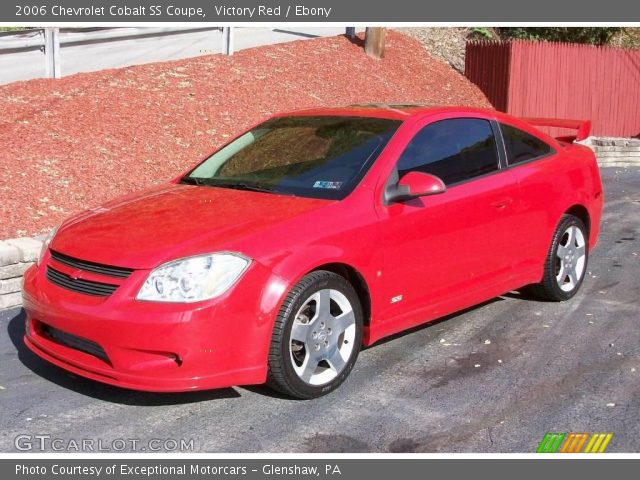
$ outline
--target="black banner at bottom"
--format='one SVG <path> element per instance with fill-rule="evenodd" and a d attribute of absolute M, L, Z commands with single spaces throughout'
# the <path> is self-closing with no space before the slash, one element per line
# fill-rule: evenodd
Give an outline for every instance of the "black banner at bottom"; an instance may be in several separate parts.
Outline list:
<path fill-rule="evenodd" d="M 613 459 L 600 456 L 586 459 L 569 458 L 565 456 L 553 458 L 542 454 L 539 458 L 511 459 L 488 458 L 484 459 L 449 458 L 445 459 L 424 458 L 416 459 L 371 458 L 357 459 L 328 458 L 315 460 L 301 459 L 282 460 L 256 459 L 236 459 L 212 460 L 199 458 L 165 459 L 59 459 L 0 459 L 0 477 L 4 480 L 22 479 L 26 480 L 63 478 L 68 479 L 144 479 L 157 480 L 166 478 L 192 480 L 211 478 L 244 478 L 250 480 L 282 478 L 309 479 L 314 478 L 329 479 L 406 480 L 434 478 L 497 478 L 536 479 L 579 475 L 581 480 L 637 472 L 640 463 L 640 459 Z"/>

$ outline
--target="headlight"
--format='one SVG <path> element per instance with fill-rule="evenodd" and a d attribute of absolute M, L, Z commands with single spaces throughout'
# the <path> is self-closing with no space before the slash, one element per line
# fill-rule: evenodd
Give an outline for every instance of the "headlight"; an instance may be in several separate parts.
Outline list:
<path fill-rule="evenodd" d="M 220 295 L 227 291 L 240 277 L 249 266 L 250 260 L 237 254 L 229 253 L 215 253 L 211 254 L 189 257 L 164 264 L 152 271 L 141 288 L 136 298 L 139 300 L 169 302 L 195 302 L 210 299 Z"/>
<path fill-rule="evenodd" d="M 58 227 L 56 227 L 50 231 L 43 242 L 40 253 L 36 262 L 36 266 L 37 264 L 39 266 L 45 253 L 46 252 L 58 229 Z"/>

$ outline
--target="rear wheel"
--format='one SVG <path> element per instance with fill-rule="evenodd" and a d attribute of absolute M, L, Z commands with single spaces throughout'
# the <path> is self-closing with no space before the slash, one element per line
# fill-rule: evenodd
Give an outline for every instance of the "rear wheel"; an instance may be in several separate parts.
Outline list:
<path fill-rule="evenodd" d="M 357 294 L 349 282 L 339 275 L 326 271 L 316 271 L 305 276 L 291 291 L 282 305 L 274 328 L 269 357 L 268 384 L 273 388 L 293 397 L 307 399 L 324 395 L 335 389 L 346 379 L 354 365 L 361 347 L 363 316 Z"/>
<path fill-rule="evenodd" d="M 540 284 L 533 286 L 533 292 L 541 298 L 552 301 L 562 301 L 573 297 L 580 287 L 586 272 L 588 257 L 588 236 L 585 225 L 579 218 L 568 214 L 563 216 L 553 236 L 552 243 L 545 264 L 543 280 Z"/>

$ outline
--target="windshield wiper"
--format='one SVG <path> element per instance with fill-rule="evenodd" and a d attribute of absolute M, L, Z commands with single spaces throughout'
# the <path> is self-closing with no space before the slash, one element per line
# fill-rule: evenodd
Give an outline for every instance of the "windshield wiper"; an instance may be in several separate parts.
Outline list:
<path fill-rule="evenodd" d="M 203 185 L 215 187 L 227 188 L 268 193 L 274 193 L 274 190 L 270 188 L 244 182 L 226 181 L 218 181 L 214 178 L 203 178 L 186 176 L 181 179 L 180 183 L 195 185 Z"/>
<path fill-rule="evenodd" d="M 181 178 L 180 182 L 181 184 L 200 185 L 204 185 L 205 183 L 205 179 L 194 177 L 193 177 L 186 176 Z"/>
<path fill-rule="evenodd" d="M 267 187 L 264 187 L 259 185 L 242 182 L 212 182 L 207 184 L 216 187 L 228 188 L 251 191 L 267 193 L 274 193 L 274 190 Z"/>

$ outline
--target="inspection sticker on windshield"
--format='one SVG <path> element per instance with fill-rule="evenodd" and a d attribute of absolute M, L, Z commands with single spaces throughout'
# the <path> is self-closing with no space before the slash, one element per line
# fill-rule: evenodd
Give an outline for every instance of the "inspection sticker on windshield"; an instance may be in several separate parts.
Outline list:
<path fill-rule="evenodd" d="M 343 182 L 331 181 L 316 181 L 313 186 L 313 188 L 334 189 L 340 189 L 342 186 Z"/>

